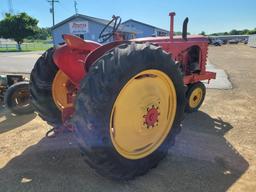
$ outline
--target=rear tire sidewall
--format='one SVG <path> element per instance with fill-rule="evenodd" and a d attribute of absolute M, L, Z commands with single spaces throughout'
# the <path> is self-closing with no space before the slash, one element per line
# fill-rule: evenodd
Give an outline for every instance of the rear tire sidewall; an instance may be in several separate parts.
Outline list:
<path fill-rule="evenodd" d="M 184 87 L 182 79 L 175 64 L 167 53 L 163 53 L 161 49 L 150 45 L 130 45 L 133 50 L 133 46 L 139 50 L 126 54 L 119 53 L 123 51 L 123 48 L 115 49 L 106 53 L 104 57 L 93 65 L 84 80 L 76 103 L 77 108 L 84 106 L 83 111 L 87 111 L 89 116 L 87 116 L 89 121 L 85 122 L 86 126 L 94 125 L 94 133 L 91 134 L 83 129 L 78 129 L 78 137 L 80 137 L 87 134 L 86 140 L 88 139 L 92 142 L 94 146 L 99 146 L 105 149 L 102 151 L 115 162 L 120 169 L 126 169 L 122 172 L 128 172 L 131 170 L 138 169 L 137 175 L 143 174 L 148 169 L 155 166 L 167 153 L 168 147 L 173 140 L 175 135 L 180 131 L 179 123 L 181 120 L 184 109 Z M 115 101 L 121 90 L 131 78 L 132 78 L 143 71 L 151 69 L 149 70 L 158 70 L 164 73 L 172 80 L 175 87 L 177 98 L 177 106 L 176 115 L 171 130 L 166 138 L 159 148 L 149 155 L 141 159 L 133 160 L 128 159 L 119 154 L 112 143 L 109 126 L 110 124 L 111 114 Z M 93 106 L 91 105 L 95 102 L 89 101 L 98 95 L 92 94 L 92 88 L 97 89 L 97 87 L 91 87 L 90 85 L 96 84 L 100 77 L 105 83 L 100 86 L 102 105 Z M 86 98 L 89 99 L 85 105 L 79 102 L 80 93 Z M 111 55 L 114 54 L 115 61 L 109 62 L 103 59 Z M 102 73 L 102 71 L 104 67 L 105 73 Z M 123 45 L 124 48 L 129 45 Z M 142 49 L 141 46 L 147 46 Z M 103 97 L 105 94 L 106 98 Z"/>
<path fill-rule="evenodd" d="M 58 66 L 54 63 L 53 58 L 53 54 L 55 50 L 54 48 L 50 48 L 38 59 L 31 73 L 30 78 L 30 91 L 32 99 L 32 103 L 34 106 L 40 117 L 44 120 L 49 124 L 53 126 L 59 126 L 62 122 L 61 116 L 61 112 L 57 107 L 53 99 L 52 92 L 52 84 L 55 77 L 58 71 Z"/>

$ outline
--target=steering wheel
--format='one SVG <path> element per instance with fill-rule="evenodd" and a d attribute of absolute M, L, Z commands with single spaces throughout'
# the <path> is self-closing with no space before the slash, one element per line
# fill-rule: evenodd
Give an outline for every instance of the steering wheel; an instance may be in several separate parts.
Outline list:
<path fill-rule="evenodd" d="M 112 18 L 112 20 L 104 27 L 99 36 L 99 42 L 102 43 L 106 42 L 109 39 L 113 36 L 114 36 L 115 33 L 118 29 L 121 23 L 121 18 L 118 16 L 113 15 Z M 108 26 L 109 28 L 111 24 L 113 24 L 113 28 L 112 32 L 107 32 Z"/>

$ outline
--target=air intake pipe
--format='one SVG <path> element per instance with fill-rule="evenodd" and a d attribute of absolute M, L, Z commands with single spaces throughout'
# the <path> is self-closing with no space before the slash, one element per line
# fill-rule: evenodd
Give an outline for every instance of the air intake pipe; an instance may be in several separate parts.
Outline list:
<path fill-rule="evenodd" d="M 174 33 L 174 16 L 177 14 L 175 12 L 171 12 L 169 13 L 170 19 L 170 41 L 173 41 Z"/>

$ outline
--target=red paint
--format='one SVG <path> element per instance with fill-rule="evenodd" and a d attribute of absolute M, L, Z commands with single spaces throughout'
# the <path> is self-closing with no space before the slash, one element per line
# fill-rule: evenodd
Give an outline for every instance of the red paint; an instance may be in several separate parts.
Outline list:
<path fill-rule="evenodd" d="M 144 124 L 148 127 L 154 127 L 155 125 L 158 121 L 158 117 L 160 114 L 157 109 L 157 107 L 156 109 L 153 105 L 151 109 L 148 109 L 147 114 L 142 117 L 146 119 L 145 120 Z"/>
<path fill-rule="evenodd" d="M 188 55 L 186 51 L 189 48 L 193 46 L 198 46 L 200 50 L 199 63 L 200 69 L 200 73 L 191 75 L 192 74 L 186 74 L 183 79 L 184 79 L 184 84 L 186 85 L 192 83 L 198 82 L 199 81 L 206 80 L 215 79 L 216 75 L 216 74 L 211 72 L 207 72 L 205 66 L 207 61 L 208 47 L 208 40 L 206 37 L 198 35 L 190 35 L 192 36 L 188 36 L 188 40 L 186 41 L 180 36 L 175 36 L 171 42 L 169 37 L 159 37 L 153 38 L 153 37 L 134 39 L 130 41 L 139 42 L 150 42 L 158 45 L 162 47 L 162 49 L 169 53 L 174 61 L 184 64 L 185 68 L 188 66 Z M 184 70 L 187 71 L 187 69 Z"/>
<path fill-rule="evenodd" d="M 82 39 L 76 36 L 68 34 L 64 34 L 63 37 L 64 41 L 65 41 L 67 46 L 72 49 L 76 49 L 81 50 L 87 52 L 88 52 L 92 51 L 101 46 L 102 45 L 96 42 L 90 41 L 85 41 Z"/>
<path fill-rule="evenodd" d="M 171 12 L 170 14 L 169 12 L 170 20 L 170 41 L 173 41 L 174 33 L 174 16 L 177 14 L 175 12 Z"/>
<path fill-rule="evenodd" d="M 67 43 L 57 48 L 56 49 L 53 56 L 54 63 L 67 75 L 74 84 L 78 86 L 82 78 L 86 75 L 86 71 L 84 70 L 84 66 L 86 58 L 88 54 L 96 49 L 101 46 L 101 45 L 95 42 L 87 41 L 82 40 L 78 37 L 70 35 L 64 35 L 65 40 Z"/>
<path fill-rule="evenodd" d="M 215 73 L 206 71 L 205 65 L 207 61 L 208 47 L 208 40 L 206 37 L 198 35 L 188 36 L 186 41 L 180 36 L 173 36 L 174 31 L 173 27 L 174 23 L 174 19 L 175 13 L 170 13 L 171 20 L 170 23 L 170 37 L 152 37 L 135 39 L 128 41 L 116 41 L 108 44 L 102 45 L 96 42 L 89 41 L 85 41 L 76 36 L 70 35 L 63 35 L 66 44 L 59 47 L 54 51 L 53 59 L 58 68 L 64 72 L 70 79 L 75 86 L 79 89 L 79 85 L 81 80 L 86 76 L 89 70 L 93 63 L 108 51 L 122 44 L 126 44 L 132 42 L 137 42 L 144 43 L 148 42 L 159 46 L 165 51 L 170 54 L 171 57 L 175 62 L 182 63 L 183 69 L 185 74 L 183 78 L 184 84 L 186 85 L 200 81 L 204 80 L 208 80 L 215 79 L 216 75 Z M 193 46 L 197 46 L 199 49 L 199 64 L 200 72 L 198 73 L 191 74 L 188 67 L 190 56 L 187 51 Z M 156 123 L 158 116 L 155 108 L 152 108 L 146 116 L 145 118 L 147 125 L 153 125 Z M 75 110 L 73 109 L 63 110 L 63 119 L 67 119 L 72 113 Z"/>
<path fill-rule="evenodd" d="M 73 114 L 75 112 L 75 108 L 73 107 L 67 107 L 69 108 L 64 108 L 62 112 L 62 121 L 65 122 L 69 119 L 70 119 L 70 118 Z"/>

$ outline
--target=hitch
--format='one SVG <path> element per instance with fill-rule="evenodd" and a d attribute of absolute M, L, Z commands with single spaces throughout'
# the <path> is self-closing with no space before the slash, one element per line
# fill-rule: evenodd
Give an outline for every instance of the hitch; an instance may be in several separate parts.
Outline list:
<path fill-rule="evenodd" d="M 62 133 L 74 133 L 75 131 L 75 127 L 73 125 L 68 123 L 65 123 L 62 125 L 54 127 L 47 132 L 46 135 L 47 138 L 56 138 L 57 136 L 58 135 Z"/>

